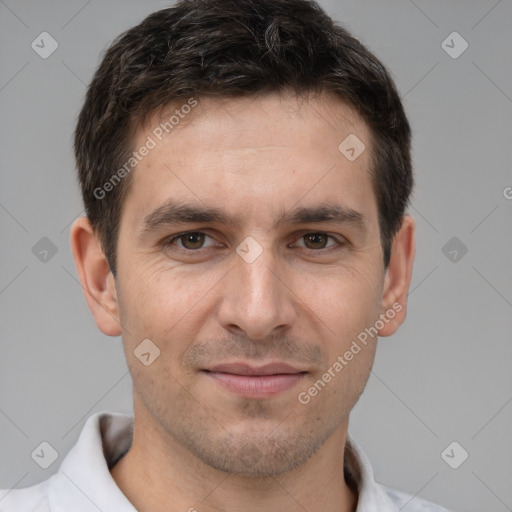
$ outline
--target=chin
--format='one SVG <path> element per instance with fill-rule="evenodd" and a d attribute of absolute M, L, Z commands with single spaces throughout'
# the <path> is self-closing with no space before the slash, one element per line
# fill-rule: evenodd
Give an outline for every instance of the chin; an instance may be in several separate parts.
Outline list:
<path fill-rule="evenodd" d="M 281 431 L 279 436 L 276 428 L 273 435 L 269 435 L 260 430 L 253 435 L 246 433 L 231 435 L 225 430 L 220 439 L 214 439 L 210 436 L 194 434 L 190 431 L 186 441 L 188 450 L 195 454 L 203 463 L 217 470 L 233 475 L 255 478 L 263 478 L 277 476 L 290 471 L 302 465 L 318 450 L 325 440 L 323 436 L 312 437 L 310 433 L 297 434 Z"/>

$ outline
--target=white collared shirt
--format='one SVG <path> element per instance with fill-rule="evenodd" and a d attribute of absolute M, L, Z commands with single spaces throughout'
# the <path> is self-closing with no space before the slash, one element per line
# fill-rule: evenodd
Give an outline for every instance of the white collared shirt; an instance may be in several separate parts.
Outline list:
<path fill-rule="evenodd" d="M 109 469 L 124 455 L 131 445 L 133 430 L 133 418 L 124 414 L 96 413 L 88 419 L 77 442 L 63 461 L 58 471 L 47 480 L 33 486 L 22 489 L 0 490 L 0 512 L 137 512 L 113 480 Z M 449 512 L 444 508 L 408 494 L 385 487 L 375 482 L 371 465 L 367 457 L 349 433 L 345 450 L 345 471 L 356 483 L 358 490 L 358 503 L 356 512 L 398 512 L 407 505 L 407 512 Z"/>

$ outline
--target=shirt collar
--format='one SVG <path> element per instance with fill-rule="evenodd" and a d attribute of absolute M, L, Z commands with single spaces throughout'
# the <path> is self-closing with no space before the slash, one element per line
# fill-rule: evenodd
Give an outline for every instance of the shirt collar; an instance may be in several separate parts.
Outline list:
<path fill-rule="evenodd" d="M 85 512 L 138 512 L 117 486 L 110 473 L 110 469 L 124 455 L 131 445 L 133 430 L 133 417 L 127 415 L 99 412 L 90 417 L 85 424 L 78 441 L 65 458 L 58 472 L 50 478 L 48 490 L 50 509 L 55 512 L 67 512 L 71 510 Z M 345 447 L 344 470 L 348 483 L 353 483 L 357 487 L 358 499 L 357 512 L 368 512 L 378 510 L 382 512 L 398 512 L 398 507 L 392 501 L 383 487 L 375 482 L 371 465 L 366 455 L 355 439 L 348 433 Z"/>
<path fill-rule="evenodd" d="M 391 499 L 383 486 L 382 486 L 375 481 L 371 464 L 368 458 L 362 448 L 350 433 L 348 433 L 345 447 L 344 458 L 344 469 L 346 478 L 355 482 L 357 486 L 358 498 L 358 504 L 355 512 L 371 512 L 375 511 L 384 512 L 399 512 L 399 508 Z"/>
<path fill-rule="evenodd" d="M 109 465 L 113 466 L 113 459 L 121 457 L 120 452 L 129 448 L 132 438 L 133 418 L 127 415 L 103 413 L 97 413 L 90 417 L 85 424 L 78 441 L 65 458 L 58 472 L 49 481 L 48 496 L 51 512 L 68 512 L 72 510 L 82 512 L 137 512 L 126 497 L 117 486 L 109 471 Z"/>

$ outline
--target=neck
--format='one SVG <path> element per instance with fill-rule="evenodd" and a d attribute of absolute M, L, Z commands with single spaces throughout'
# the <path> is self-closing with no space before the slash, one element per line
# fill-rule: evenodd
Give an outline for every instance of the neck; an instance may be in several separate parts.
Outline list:
<path fill-rule="evenodd" d="M 344 473 L 344 454 L 348 421 L 340 426 L 326 441 L 310 459 L 300 466 L 280 475 L 257 478 L 222 472 L 205 464 L 153 424 L 141 424 L 136 417 L 131 449 L 110 471 L 117 485 L 139 512 L 166 512 L 191 511 L 210 512 L 243 510 L 247 512 L 265 511 L 272 512 L 315 510 L 327 512 L 355 512 L 357 503 L 357 495 L 347 484 Z"/>

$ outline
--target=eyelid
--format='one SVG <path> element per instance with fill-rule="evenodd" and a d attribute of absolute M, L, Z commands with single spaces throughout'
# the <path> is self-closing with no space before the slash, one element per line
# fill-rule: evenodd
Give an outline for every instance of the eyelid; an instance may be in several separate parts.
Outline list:
<path fill-rule="evenodd" d="M 191 234 L 201 234 L 208 238 L 214 240 L 214 238 L 203 230 L 190 230 L 166 237 L 163 241 L 163 245 L 172 245 L 176 246 L 179 250 L 190 253 L 194 252 L 198 252 L 203 249 L 214 246 L 215 244 L 210 245 L 205 247 L 202 247 L 198 249 L 187 249 L 175 244 L 174 242 L 179 239 L 186 235 Z"/>
<path fill-rule="evenodd" d="M 348 242 L 343 236 L 319 230 L 301 230 L 300 232 L 293 235 L 293 241 L 288 246 L 295 244 L 305 236 L 309 234 L 319 234 L 324 235 L 336 242 L 334 244 L 324 248 L 313 249 L 303 246 L 297 246 L 302 249 L 316 253 L 326 252 L 339 249 L 348 244 Z M 167 237 L 161 242 L 165 246 L 173 246 L 175 250 L 184 254 L 188 254 L 199 253 L 204 250 L 215 246 L 217 244 L 212 244 L 208 246 L 195 249 L 187 249 L 176 244 L 175 241 L 188 234 L 202 234 L 206 237 L 215 240 L 213 236 L 209 235 L 205 230 L 197 229 L 199 230 L 190 230 L 182 232 Z"/>
<path fill-rule="evenodd" d="M 294 235 L 294 240 L 298 241 L 302 239 L 305 235 L 312 234 L 319 234 L 324 235 L 336 242 L 336 244 L 324 248 L 318 249 L 310 249 L 306 247 L 301 247 L 301 248 L 316 252 L 326 251 L 331 250 L 336 248 L 336 246 L 339 248 L 347 244 L 349 242 L 345 238 L 340 235 L 338 235 L 323 231 L 319 230 L 304 230 L 299 233 Z"/>

